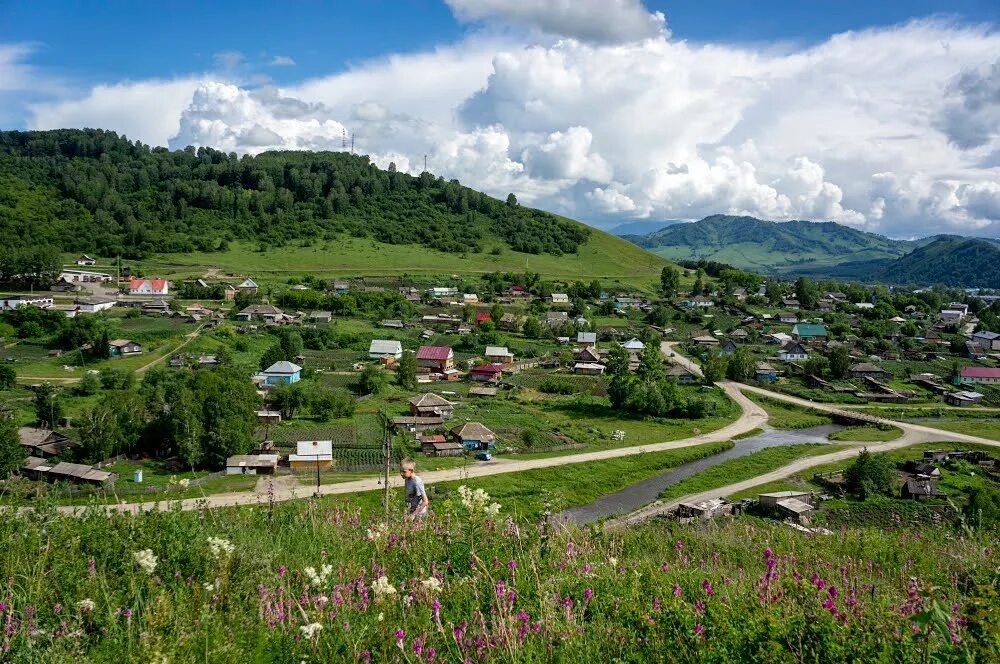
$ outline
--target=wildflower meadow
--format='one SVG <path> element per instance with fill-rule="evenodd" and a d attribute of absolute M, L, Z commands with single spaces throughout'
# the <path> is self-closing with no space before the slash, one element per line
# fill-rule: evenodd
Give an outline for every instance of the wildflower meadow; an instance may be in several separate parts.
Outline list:
<path fill-rule="evenodd" d="M 5 514 L 2 523 L 0 618 L 3 622 L 0 661 L 65 662 L 608 662 L 835 662 L 998 661 L 1000 657 L 1000 564 L 994 535 L 942 529 L 920 533 L 867 529 L 812 535 L 751 517 L 688 527 L 659 522 L 616 533 L 511 519 L 487 494 L 462 490 L 453 501 L 439 501 L 426 521 L 404 521 L 339 502 L 308 501 L 227 510 L 108 515 L 98 509 L 75 517 L 44 510 Z"/>

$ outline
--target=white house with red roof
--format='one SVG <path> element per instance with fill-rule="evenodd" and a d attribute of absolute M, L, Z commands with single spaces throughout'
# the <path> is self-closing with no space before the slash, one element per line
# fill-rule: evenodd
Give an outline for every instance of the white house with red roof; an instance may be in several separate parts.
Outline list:
<path fill-rule="evenodd" d="M 959 373 L 954 380 L 955 384 L 1000 384 L 1000 368 L 995 368 L 976 366 L 970 366 L 959 369 Z"/>
<path fill-rule="evenodd" d="M 136 296 L 162 296 L 167 295 L 169 283 L 163 279 L 145 279 L 132 277 L 129 283 L 129 294 Z"/>

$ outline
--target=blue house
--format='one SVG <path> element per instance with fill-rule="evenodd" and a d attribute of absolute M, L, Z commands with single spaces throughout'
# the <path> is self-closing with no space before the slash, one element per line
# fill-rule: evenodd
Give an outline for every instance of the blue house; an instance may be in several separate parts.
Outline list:
<path fill-rule="evenodd" d="M 755 375 L 756 380 L 763 382 L 774 382 L 777 378 L 777 372 L 775 368 L 764 362 L 760 362 L 756 364 Z"/>
<path fill-rule="evenodd" d="M 495 445 L 495 436 L 493 432 L 480 423 L 474 422 L 469 422 L 454 428 L 451 432 L 454 440 L 462 445 L 465 450 L 484 450 L 493 449 Z"/>
<path fill-rule="evenodd" d="M 264 385 L 269 386 L 274 386 L 286 384 L 291 384 L 301 380 L 301 367 L 293 363 L 286 361 L 278 361 L 259 374 L 264 377 Z"/>

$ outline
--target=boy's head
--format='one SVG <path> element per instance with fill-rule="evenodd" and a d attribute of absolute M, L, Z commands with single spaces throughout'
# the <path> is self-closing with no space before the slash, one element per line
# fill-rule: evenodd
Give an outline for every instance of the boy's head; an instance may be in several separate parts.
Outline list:
<path fill-rule="evenodd" d="M 399 468 L 400 468 L 400 475 L 405 478 L 408 478 L 413 476 L 415 472 L 415 463 L 413 459 L 409 457 L 407 457 L 401 460 Z"/>

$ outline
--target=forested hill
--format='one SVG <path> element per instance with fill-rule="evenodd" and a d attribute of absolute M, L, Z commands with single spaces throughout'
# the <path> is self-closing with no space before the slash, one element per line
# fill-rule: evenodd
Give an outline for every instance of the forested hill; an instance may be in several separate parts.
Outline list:
<path fill-rule="evenodd" d="M 473 252 L 503 245 L 525 253 L 558 255 L 575 252 L 591 233 L 585 226 L 519 205 L 512 194 L 505 202 L 426 172 L 417 177 L 376 167 L 367 157 L 337 152 L 273 152 L 241 157 L 206 148 L 173 151 L 132 142 L 109 131 L 88 129 L 0 133 L 0 251 L 38 252 L 45 249 L 137 258 L 160 252 L 213 251 L 226 248 L 236 238 L 276 247 L 296 238 L 333 237 L 344 233 L 392 244 L 415 244 L 446 251 Z"/>
<path fill-rule="evenodd" d="M 976 288 L 1000 288 L 1000 242 L 988 239 L 950 236 L 940 236 L 930 243 L 893 262 L 878 272 L 878 278 L 893 283 L 926 285 L 931 284 Z"/>
<path fill-rule="evenodd" d="M 714 215 L 693 223 L 676 224 L 655 232 L 640 236 L 626 236 L 630 241 L 668 259 L 697 258 L 722 262 L 744 269 L 767 273 L 790 274 L 799 269 L 808 269 L 815 272 L 818 268 L 831 267 L 850 262 L 896 259 L 911 250 L 915 245 L 855 229 L 832 222 L 814 222 L 802 221 L 774 222 L 743 216 Z"/>

